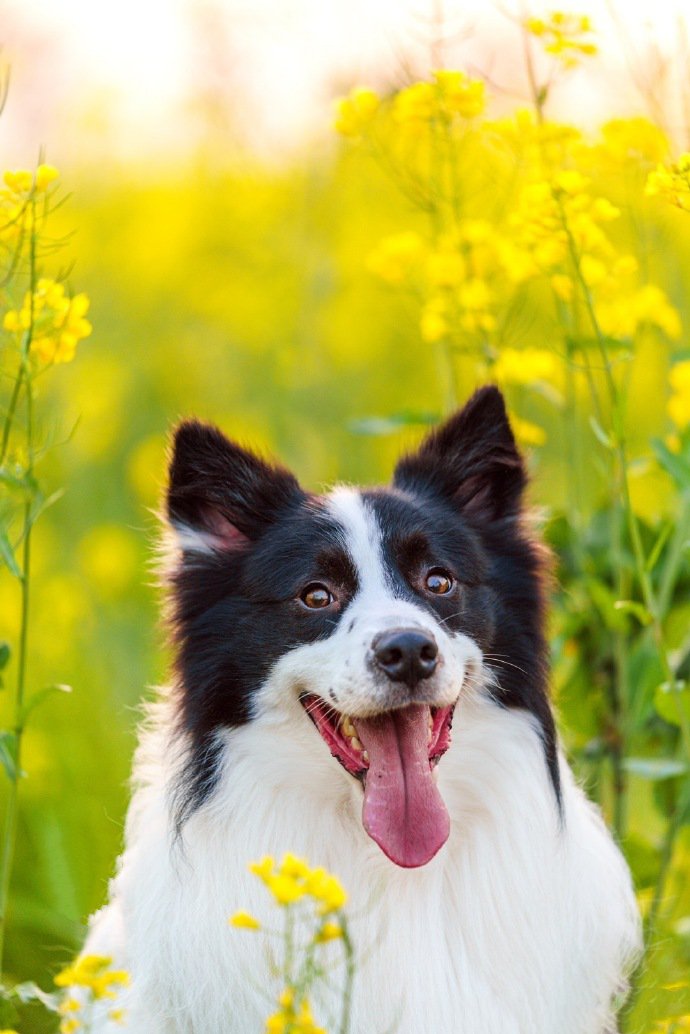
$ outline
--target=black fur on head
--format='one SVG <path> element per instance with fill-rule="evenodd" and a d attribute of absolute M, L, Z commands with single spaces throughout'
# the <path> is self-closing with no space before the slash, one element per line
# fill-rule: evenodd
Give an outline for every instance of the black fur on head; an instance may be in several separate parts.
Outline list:
<path fill-rule="evenodd" d="M 280 519 L 299 509 L 308 500 L 293 475 L 283 468 L 268 463 L 228 439 L 218 428 L 192 420 L 181 423 L 174 432 L 165 512 L 181 549 L 181 557 L 170 574 L 172 604 L 171 621 L 176 652 L 175 667 L 180 695 L 181 722 L 192 743 L 188 763 L 179 782 L 175 802 L 179 827 L 190 812 L 213 791 L 218 775 L 219 749 L 215 735 L 220 728 L 244 724 L 249 718 L 249 691 L 261 683 L 271 659 L 270 650 L 254 648 L 253 633 L 261 619 L 261 578 L 255 579 L 251 592 L 244 591 L 246 564 L 255 544 Z"/>
<path fill-rule="evenodd" d="M 542 732 L 547 763 L 557 797 L 560 802 L 560 783 L 557 752 L 557 736 L 548 691 L 548 646 L 544 634 L 546 549 L 528 535 L 522 516 L 523 495 L 527 482 L 525 466 L 510 427 L 502 394 L 494 385 L 478 389 L 463 408 L 425 438 L 418 450 L 400 460 L 394 473 L 394 485 L 410 493 L 450 508 L 478 535 L 489 564 L 485 584 L 493 592 L 493 633 L 491 643 L 483 647 L 487 664 L 497 676 L 496 699 L 506 706 L 526 708 L 538 719 Z"/>

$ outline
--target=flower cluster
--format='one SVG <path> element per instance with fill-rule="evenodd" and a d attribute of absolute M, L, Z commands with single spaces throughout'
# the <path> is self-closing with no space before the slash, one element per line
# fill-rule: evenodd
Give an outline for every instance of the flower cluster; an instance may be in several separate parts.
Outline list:
<path fill-rule="evenodd" d="M 4 329 L 13 333 L 21 334 L 31 332 L 31 354 L 42 364 L 70 362 L 74 357 L 78 342 L 90 335 L 92 328 L 90 323 L 85 317 L 90 304 L 87 294 L 80 293 L 70 298 L 66 295 L 64 285 L 51 279 L 43 278 L 37 281 L 36 291 L 26 293 L 21 309 L 6 312 L 3 322 Z"/>
<path fill-rule="evenodd" d="M 582 58 L 596 55 L 598 49 L 595 43 L 590 39 L 592 32 L 591 20 L 586 16 L 554 11 L 546 19 L 530 17 L 522 23 L 529 33 L 542 41 L 545 52 L 557 59 L 564 68 L 574 68 Z"/>
<path fill-rule="evenodd" d="M 287 852 L 278 866 L 272 856 L 266 856 L 249 866 L 250 871 L 258 877 L 270 892 L 274 900 L 285 912 L 285 962 L 280 972 L 284 989 L 278 999 L 279 1009 L 266 1020 L 265 1034 L 326 1034 L 325 1030 L 315 1024 L 309 1002 L 312 987 L 320 977 L 321 969 L 315 963 L 315 956 L 321 946 L 332 941 L 340 941 L 347 957 L 351 958 L 352 948 L 345 929 L 345 916 L 340 912 L 348 899 L 339 879 L 321 867 L 311 867 L 308 862 Z M 291 909 L 306 901 L 315 906 L 315 912 L 308 910 L 296 913 L 301 921 L 312 922 L 311 930 L 303 944 L 304 957 L 299 962 L 295 956 L 293 934 L 295 913 Z M 242 929 L 256 931 L 262 928 L 261 922 L 249 912 L 239 911 L 230 918 L 230 925 Z"/>
<path fill-rule="evenodd" d="M 307 862 L 287 852 L 278 866 L 272 856 L 266 856 L 259 861 L 250 865 L 250 871 L 259 877 L 271 893 L 278 904 L 285 906 L 304 898 L 310 898 L 317 906 L 318 915 L 324 916 L 343 907 L 347 900 L 347 895 L 338 879 L 321 867 L 310 868 Z"/>
<path fill-rule="evenodd" d="M 358 137 L 367 129 L 373 120 L 379 108 L 380 100 L 375 91 L 366 87 L 356 87 L 345 97 L 337 99 L 335 103 L 335 113 L 334 128 L 342 135 L 348 137 Z"/>
<path fill-rule="evenodd" d="M 303 997 L 297 1002 L 295 998 L 295 990 L 289 986 L 281 994 L 278 1001 L 279 1008 L 277 1012 L 270 1016 L 266 1021 L 265 1034 L 327 1034 L 326 1030 L 315 1024 L 308 1000 Z"/>
<path fill-rule="evenodd" d="M 466 120 L 475 118 L 483 112 L 486 104 L 484 81 L 470 79 L 463 71 L 442 69 L 432 72 L 432 81 L 419 81 L 402 90 L 396 95 L 394 103 L 394 117 L 398 123 L 408 127 L 428 123 L 438 117 L 450 119 L 456 116 Z"/>
<path fill-rule="evenodd" d="M 95 955 L 78 956 L 72 963 L 55 976 L 54 982 L 58 988 L 82 988 L 87 992 L 88 1000 L 116 999 L 119 988 L 128 986 L 130 979 L 127 971 L 111 969 L 112 958 Z M 84 1006 L 82 1000 L 71 995 L 67 995 L 60 1004 L 59 1011 L 61 1015 L 60 1034 L 73 1034 L 84 1026 L 80 1015 Z M 120 1009 L 111 1009 L 108 1014 L 113 1021 L 121 1023 L 124 1018 L 124 1011 Z"/>
<path fill-rule="evenodd" d="M 659 195 L 676 207 L 686 211 L 690 211 L 690 153 L 683 153 L 676 162 L 668 166 L 658 165 L 657 169 L 649 174 L 645 190 L 647 195 L 655 196 Z"/>
<path fill-rule="evenodd" d="M 0 241 L 13 243 L 33 227 L 34 219 L 33 207 L 28 202 L 37 195 L 45 195 L 51 186 L 59 177 L 59 171 L 52 165 L 40 164 L 34 173 L 24 169 L 5 171 L 2 178 L 3 185 L 0 189 Z"/>

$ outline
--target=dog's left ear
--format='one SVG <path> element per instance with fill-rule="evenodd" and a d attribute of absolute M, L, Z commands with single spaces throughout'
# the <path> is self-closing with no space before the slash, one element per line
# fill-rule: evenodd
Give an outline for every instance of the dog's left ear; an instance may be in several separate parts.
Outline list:
<path fill-rule="evenodd" d="M 464 407 L 426 437 L 417 452 L 406 456 L 398 463 L 394 475 L 394 484 L 403 489 L 441 496 L 459 508 L 465 516 L 479 522 L 495 521 L 516 516 L 520 511 L 523 493 L 527 480 L 525 467 L 509 423 L 502 393 L 494 386 L 487 386 L 477 390 Z"/>

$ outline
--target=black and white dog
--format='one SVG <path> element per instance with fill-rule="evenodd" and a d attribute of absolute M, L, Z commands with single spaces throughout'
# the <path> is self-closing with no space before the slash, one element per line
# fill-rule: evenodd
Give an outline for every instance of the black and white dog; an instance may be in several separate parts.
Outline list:
<path fill-rule="evenodd" d="M 265 890 L 247 870 L 248 861 L 291 851 L 335 872 L 349 891 L 352 932 L 358 955 L 352 1034 L 602 1034 L 616 1030 L 614 1007 L 639 946 L 639 922 L 628 870 L 597 812 L 581 792 L 559 750 L 548 694 L 542 550 L 531 537 L 521 512 L 526 476 L 498 389 L 487 387 L 397 465 L 391 487 L 367 490 L 339 486 L 324 496 L 305 493 L 287 470 L 269 465 L 207 425 L 186 421 L 175 432 L 167 503 L 171 545 L 168 572 L 176 662 L 173 688 L 154 706 L 137 755 L 125 847 L 107 906 L 94 918 L 85 951 L 111 956 L 131 973 L 127 1028 L 133 1034 L 251 1034 L 262 1030 L 272 984 L 263 938 L 227 929 L 228 915 L 242 908 L 272 920 Z M 121 1030 L 102 1016 L 97 1033 Z"/>

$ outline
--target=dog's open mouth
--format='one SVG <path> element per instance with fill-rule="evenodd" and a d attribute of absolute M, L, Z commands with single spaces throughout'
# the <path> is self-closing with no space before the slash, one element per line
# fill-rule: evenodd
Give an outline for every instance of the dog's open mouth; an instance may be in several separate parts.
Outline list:
<path fill-rule="evenodd" d="M 449 746 L 454 705 L 440 709 L 416 704 L 368 718 L 348 717 L 337 712 L 316 695 L 304 693 L 299 699 L 331 752 L 349 773 L 361 780 L 364 786 L 363 824 L 366 831 L 392 861 L 403 867 L 416 867 L 426 864 L 444 844 L 450 832 L 449 816 L 433 775 L 433 769 Z"/>

